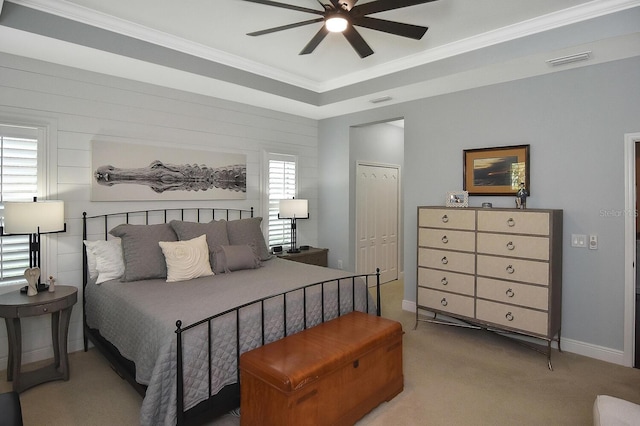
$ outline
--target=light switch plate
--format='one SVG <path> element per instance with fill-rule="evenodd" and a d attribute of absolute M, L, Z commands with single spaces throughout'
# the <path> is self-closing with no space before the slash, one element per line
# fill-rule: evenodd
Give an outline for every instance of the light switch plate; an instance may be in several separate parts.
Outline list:
<path fill-rule="evenodd" d="M 598 244 L 597 235 L 593 234 L 589 236 L 589 249 L 594 250 L 595 250 L 598 248 Z"/>
<path fill-rule="evenodd" d="M 581 248 L 587 247 L 587 236 L 583 234 L 572 234 L 571 237 L 571 246 L 574 247 L 583 247 Z"/>

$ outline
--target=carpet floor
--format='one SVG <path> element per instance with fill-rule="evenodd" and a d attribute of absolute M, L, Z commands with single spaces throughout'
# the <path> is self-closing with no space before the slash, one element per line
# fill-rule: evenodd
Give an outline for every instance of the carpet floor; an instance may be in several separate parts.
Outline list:
<path fill-rule="evenodd" d="M 382 285 L 383 315 L 401 322 L 405 331 L 403 344 L 405 385 L 404 391 L 391 401 L 382 404 L 363 418 L 358 424 L 376 426 L 401 425 L 593 425 L 592 413 L 595 397 L 599 394 L 608 394 L 640 404 L 640 370 L 608 363 L 570 353 L 552 351 L 553 371 L 548 370 L 545 356 L 490 332 L 420 322 L 415 330 L 415 314 L 401 310 L 403 294 L 402 281 Z M 68 426 L 137 425 L 142 398 L 112 370 L 107 361 L 94 349 L 69 354 L 71 380 L 46 383 L 20 394 L 25 426 Z M 216 426 L 239 426 L 239 419 L 231 414 L 210 423 Z M 6 371 L 0 373 L 0 392 L 11 390 L 11 383 L 6 381 Z"/>

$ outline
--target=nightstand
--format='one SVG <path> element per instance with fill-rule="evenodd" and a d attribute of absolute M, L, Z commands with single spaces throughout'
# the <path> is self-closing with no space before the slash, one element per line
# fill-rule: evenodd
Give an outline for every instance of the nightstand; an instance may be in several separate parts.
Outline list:
<path fill-rule="evenodd" d="M 289 253 L 285 252 L 277 257 L 284 259 L 298 262 L 326 267 L 328 266 L 328 249 L 324 248 L 315 248 L 311 247 L 307 250 L 302 250 L 298 253 Z"/>
<path fill-rule="evenodd" d="M 57 285 L 54 292 L 43 291 L 34 296 L 28 296 L 17 290 L 0 295 L 0 317 L 5 318 L 8 338 L 8 348 L 7 381 L 13 381 L 13 391 L 21 392 L 32 387 L 49 381 L 69 379 L 69 367 L 67 350 L 68 328 L 72 309 L 77 300 L 77 287 Z M 53 342 L 54 362 L 50 365 L 31 371 L 21 372 L 22 339 L 21 332 L 21 318 L 33 316 L 47 315 L 51 313 L 51 329 Z"/>

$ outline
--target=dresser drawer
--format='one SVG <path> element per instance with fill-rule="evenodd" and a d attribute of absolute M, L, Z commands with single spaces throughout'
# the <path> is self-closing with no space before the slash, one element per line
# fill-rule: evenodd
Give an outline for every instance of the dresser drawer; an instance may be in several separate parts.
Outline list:
<path fill-rule="evenodd" d="M 418 285 L 435 289 L 457 293 L 465 294 L 473 296 L 475 292 L 475 276 L 456 273 L 419 267 L 418 270 Z"/>
<path fill-rule="evenodd" d="M 550 224 L 549 213 L 545 212 L 504 211 L 494 210 L 478 210 L 478 231 L 513 233 L 540 235 L 549 235 L 550 229 Z"/>
<path fill-rule="evenodd" d="M 545 237 L 536 237 L 517 235 L 478 233 L 477 238 L 478 243 L 477 248 L 478 253 L 482 253 L 542 260 L 549 260 L 550 247 L 549 244 L 549 238 Z"/>
<path fill-rule="evenodd" d="M 493 300 L 499 302 L 508 303 L 536 309 L 544 310 L 548 310 L 548 288 L 493 279 L 478 277 L 477 282 L 477 297 L 480 298 Z"/>
<path fill-rule="evenodd" d="M 549 263 L 543 262 L 506 258 L 493 256 L 477 255 L 477 270 L 478 275 L 537 284 L 544 285 L 548 285 L 549 281 Z"/>
<path fill-rule="evenodd" d="M 418 216 L 418 225 L 424 227 L 433 227 L 450 229 L 475 230 L 475 210 L 441 209 L 430 209 L 420 208 Z"/>
<path fill-rule="evenodd" d="M 450 251 L 421 248 L 418 249 L 418 265 L 420 266 L 439 269 L 443 270 L 459 272 L 471 274 L 475 274 L 475 254 L 471 253 L 454 252 Z"/>
<path fill-rule="evenodd" d="M 475 233 L 467 231 L 459 231 L 439 229 L 421 228 L 419 230 L 419 238 L 418 242 L 419 246 L 472 252 L 475 250 Z"/>
<path fill-rule="evenodd" d="M 548 317 L 547 313 L 519 307 L 481 300 L 477 300 L 476 307 L 476 318 L 481 321 L 485 321 L 503 326 L 536 334 L 546 337 L 548 330 Z"/>
<path fill-rule="evenodd" d="M 432 309 L 466 317 L 473 318 L 474 316 L 474 298 L 440 291 L 423 288 L 418 288 L 418 301 L 419 305 L 428 309 Z"/>

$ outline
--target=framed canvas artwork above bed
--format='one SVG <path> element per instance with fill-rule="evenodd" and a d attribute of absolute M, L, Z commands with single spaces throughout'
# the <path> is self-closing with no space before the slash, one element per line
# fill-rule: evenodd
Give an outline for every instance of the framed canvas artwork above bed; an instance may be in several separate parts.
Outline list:
<path fill-rule="evenodd" d="M 92 174 L 91 201 L 140 201 L 163 200 L 197 200 L 246 199 L 246 155 L 153 146 L 99 141 L 95 140 L 92 144 Z"/>

